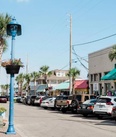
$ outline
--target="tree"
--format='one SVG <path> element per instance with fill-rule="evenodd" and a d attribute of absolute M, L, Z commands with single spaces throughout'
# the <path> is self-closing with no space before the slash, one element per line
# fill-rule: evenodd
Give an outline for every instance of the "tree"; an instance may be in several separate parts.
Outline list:
<path fill-rule="evenodd" d="M 8 95 L 8 90 L 10 86 L 7 84 L 3 85 L 1 85 L 2 93 L 2 95 Z"/>
<path fill-rule="evenodd" d="M 18 86 L 18 94 L 19 92 L 21 96 L 22 95 L 23 85 L 24 80 L 24 76 L 23 73 L 21 73 L 16 77 L 15 81 L 16 79 Z"/>
<path fill-rule="evenodd" d="M 109 58 L 112 62 L 115 58 L 116 60 L 116 46 L 115 44 L 112 48 L 112 49 L 109 53 Z"/>
<path fill-rule="evenodd" d="M 32 80 L 34 83 L 34 91 L 36 96 L 36 88 L 35 90 L 36 86 L 36 80 L 40 77 L 40 73 L 39 72 L 35 72 L 35 71 L 31 73 Z"/>
<path fill-rule="evenodd" d="M 75 92 L 74 86 L 75 80 L 76 79 L 79 74 L 80 76 L 80 71 L 76 68 L 71 68 L 67 74 L 68 77 L 70 77 L 71 75 L 72 79 L 72 94 L 76 93 Z"/>
<path fill-rule="evenodd" d="M 11 20 L 11 16 L 7 15 L 9 14 L 3 15 L 5 14 L 0 14 L 0 61 L 1 63 L 2 57 L 3 52 L 7 49 L 8 45 L 7 46 L 6 38 L 8 37 L 6 33 L 6 29 L 7 25 Z"/>
<path fill-rule="evenodd" d="M 40 74 L 44 77 L 44 84 L 47 84 L 47 88 L 48 86 L 48 76 L 51 76 L 52 75 L 52 71 L 49 71 L 49 66 L 43 65 L 45 66 L 40 67 L 40 72 L 39 70 Z"/>
<path fill-rule="evenodd" d="M 24 78 L 26 82 L 25 85 L 26 83 L 26 90 L 29 94 L 30 90 L 30 83 L 32 79 L 32 78 L 31 74 L 26 74 L 25 73 Z"/>

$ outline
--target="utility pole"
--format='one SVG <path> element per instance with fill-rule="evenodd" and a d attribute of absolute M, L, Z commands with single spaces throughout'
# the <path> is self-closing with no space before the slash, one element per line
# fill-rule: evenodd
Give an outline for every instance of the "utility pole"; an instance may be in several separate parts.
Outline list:
<path fill-rule="evenodd" d="M 70 45 L 69 58 L 69 72 L 71 70 L 72 66 L 72 16 L 70 14 Z M 72 76 L 70 74 L 70 80 L 69 84 L 70 90 L 69 94 L 73 93 L 72 92 Z"/>

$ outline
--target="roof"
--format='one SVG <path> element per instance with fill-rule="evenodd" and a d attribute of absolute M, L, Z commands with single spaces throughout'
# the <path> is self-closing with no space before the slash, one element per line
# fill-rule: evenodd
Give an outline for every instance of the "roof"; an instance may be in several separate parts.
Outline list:
<path fill-rule="evenodd" d="M 116 80 L 116 68 L 115 68 L 101 78 L 101 80 Z"/>
<path fill-rule="evenodd" d="M 88 82 L 88 80 L 76 80 L 75 83 L 74 88 L 77 89 L 85 89 L 89 87 Z"/>

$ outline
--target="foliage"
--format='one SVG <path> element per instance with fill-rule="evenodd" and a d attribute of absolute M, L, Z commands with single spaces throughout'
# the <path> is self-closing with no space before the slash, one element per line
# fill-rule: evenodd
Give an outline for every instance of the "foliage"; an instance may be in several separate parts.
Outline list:
<path fill-rule="evenodd" d="M 45 66 L 40 67 L 40 71 L 39 71 L 42 76 L 44 77 L 45 83 L 46 85 L 47 83 L 47 77 L 52 75 L 52 71 L 49 71 L 49 66 L 43 65 Z"/>
<path fill-rule="evenodd" d="M 1 66 L 6 67 L 8 65 L 20 65 L 18 66 L 23 67 L 24 66 L 21 60 L 22 59 L 17 59 L 11 60 L 12 59 L 5 61 L 4 60 L 1 64 Z"/>
<path fill-rule="evenodd" d="M 8 37 L 6 33 L 6 29 L 8 22 L 9 24 L 11 20 L 11 16 L 6 13 L 5 15 L 1 13 L 0 14 L 0 48 L 1 46 L 0 53 L 0 61 L 2 57 L 2 53 L 6 50 L 8 46 L 6 40 L 7 36 Z"/>
<path fill-rule="evenodd" d="M 116 60 L 116 46 L 115 44 L 112 48 L 112 49 L 109 53 L 109 58 L 112 62 L 115 58 Z"/>
<path fill-rule="evenodd" d="M 6 112 L 7 111 L 6 108 L 2 107 L 0 107 L 0 113 Z"/>

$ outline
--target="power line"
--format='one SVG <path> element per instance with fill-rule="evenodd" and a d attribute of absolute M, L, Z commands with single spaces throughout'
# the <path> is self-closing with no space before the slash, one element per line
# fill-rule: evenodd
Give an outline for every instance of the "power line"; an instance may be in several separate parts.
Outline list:
<path fill-rule="evenodd" d="M 116 35 L 116 33 L 111 35 L 110 35 L 99 39 L 87 42 L 83 43 L 75 44 L 71 46 L 77 46 L 89 44 L 103 40 L 114 36 Z"/>
<path fill-rule="evenodd" d="M 73 54 L 76 55 L 77 59 L 84 68 L 88 71 L 88 68 L 82 63 L 77 54 L 75 50 L 74 49 L 73 47 L 73 52 L 74 50 Z"/>

